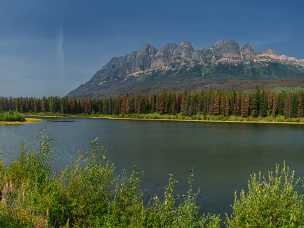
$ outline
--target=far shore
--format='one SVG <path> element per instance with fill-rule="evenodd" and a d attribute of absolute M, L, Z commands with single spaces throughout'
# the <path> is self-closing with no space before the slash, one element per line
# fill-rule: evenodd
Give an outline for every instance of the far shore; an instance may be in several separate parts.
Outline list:
<path fill-rule="evenodd" d="M 27 124 L 36 123 L 41 121 L 41 119 L 37 118 L 32 118 L 28 117 L 24 119 L 26 120 L 24 121 L 0 121 L 0 126 L 15 125 L 20 125 Z"/>
<path fill-rule="evenodd" d="M 140 118 L 120 117 L 89 117 L 92 119 L 100 119 L 119 120 L 139 121 L 161 121 L 180 122 L 193 122 L 212 123 L 233 123 L 252 124 L 281 124 L 300 125 L 304 125 L 304 122 L 295 122 L 289 121 L 291 122 L 286 121 L 282 122 L 274 121 L 262 121 L 242 120 L 209 120 L 189 119 L 168 119 L 164 118 L 156 119 Z"/>
<path fill-rule="evenodd" d="M 293 125 L 304 125 L 304 118 L 286 119 L 281 116 L 277 117 L 241 117 L 231 116 L 227 117 L 217 116 L 188 116 L 177 114 L 179 115 L 161 114 L 141 114 L 119 115 L 113 115 L 91 114 L 92 115 L 84 114 L 69 115 L 67 114 L 58 114 L 40 113 L 38 114 L 26 114 L 27 119 L 56 119 L 60 118 L 65 119 L 75 119 L 79 118 L 88 119 L 100 119 L 115 120 L 138 121 L 151 121 L 184 122 L 212 123 L 223 123 L 254 124 L 270 124 Z"/>

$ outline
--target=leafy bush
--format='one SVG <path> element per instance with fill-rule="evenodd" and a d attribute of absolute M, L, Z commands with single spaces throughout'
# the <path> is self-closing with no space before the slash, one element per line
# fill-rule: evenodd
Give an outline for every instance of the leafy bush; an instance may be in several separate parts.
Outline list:
<path fill-rule="evenodd" d="M 294 172 L 290 170 L 291 169 L 284 164 L 281 166 L 276 166 L 275 170 L 269 172 L 267 176 L 262 176 L 261 173 L 257 175 L 256 174 L 252 175 L 249 181 L 247 192 L 243 190 L 240 194 L 235 196 L 235 201 L 233 205 L 233 212 L 231 216 L 227 218 L 227 226 L 230 227 L 299 227 L 304 225 L 304 206 L 303 195 L 295 191 L 301 187 L 300 183 L 301 179 L 295 177 Z"/>
<path fill-rule="evenodd" d="M 16 112 L 7 112 L 3 113 L 0 113 L 0 121 L 25 121 L 25 119 L 24 115 L 21 114 Z"/>
<path fill-rule="evenodd" d="M 6 166 L 0 164 L 0 227 L 153 227 L 201 227 L 216 228 L 222 225 L 219 215 L 202 215 L 196 202 L 197 194 L 193 192 L 192 183 L 192 176 L 189 177 L 189 188 L 185 195 L 178 195 L 174 192 L 176 181 L 171 175 L 162 196 L 154 196 L 148 203 L 144 203 L 141 187 L 141 173 L 135 170 L 128 174 L 115 175 L 115 166 L 105 158 L 103 148 L 98 145 L 95 140 L 92 144 L 91 151 L 77 160 L 57 175 L 53 174 L 48 162 L 51 154 L 50 141 L 46 136 L 40 143 L 40 150 L 36 153 L 30 153 L 22 148 L 19 158 Z M 276 167 L 274 171 L 270 171 L 265 177 L 261 173 L 252 175 L 249 181 L 248 190 L 242 190 L 240 194 L 236 194 L 231 215 L 227 215 L 226 222 L 226 227 L 297 227 L 304 226 L 304 200 L 302 192 L 302 179 L 296 178 L 292 170 L 284 164 Z"/>
<path fill-rule="evenodd" d="M 144 205 L 142 192 L 140 188 L 141 183 L 140 172 L 134 171 L 130 174 L 114 175 L 115 166 L 105 158 L 102 148 L 95 142 L 92 145 L 92 150 L 85 156 L 81 157 L 58 175 L 53 175 L 48 163 L 51 151 L 48 137 L 40 142 L 40 151 L 36 153 L 28 153 L 23 148 L 18 159 L 7 166 L 0 166 L 0 187 L 1 191 L 0 212 L 0 225 L 6 227 L 125 227 L 219 227 L 220 221 L 217 216 L 201 216 L 195 201 L 195 196 L 190 189 L 184 197 L 179 198 L 173 193 L 175 180 L 170 176 L 168 185 L 163 196 L 155 196 L 148 205 Z"/>

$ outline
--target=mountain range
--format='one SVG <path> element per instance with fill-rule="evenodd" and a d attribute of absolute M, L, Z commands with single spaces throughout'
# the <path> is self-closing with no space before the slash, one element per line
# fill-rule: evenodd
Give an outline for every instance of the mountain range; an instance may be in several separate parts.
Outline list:
<path fill-rule="evenodd" d="M 140 93 L 151 93 L 163 90 L 183 90 L 212 88 L 235 89 L 246 89 L 258 86 L 304 86 L 304 60 L 288 56 L 275 53 L 271 48 L 260 52 L 256 51 L 252 45 L 248 44 L 241 45 L 237 42 L 232 40 L 224 40 L 216 43 L 210 48 L 194 49 L 190 42 L 172 43 L 167 44 L 158 49 L 149 44 L 147 44 L 142 48 L 124 56 L 113 58 L 105 65 L 87 82 L 69 93 L 68 96 L 88 96 L 93 97 L 105 95 L 120 95 Z"/>

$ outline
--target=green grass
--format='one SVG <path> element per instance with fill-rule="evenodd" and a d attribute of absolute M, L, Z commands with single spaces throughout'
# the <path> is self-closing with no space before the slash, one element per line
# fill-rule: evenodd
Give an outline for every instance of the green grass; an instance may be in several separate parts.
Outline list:
<path fill-rule="evenodd" d="M 12 162 L 8 166 L 0 165 L 0 187 L 1 191 L 0 212 L 0 227 L 7 227 L 156 227 L 203 227 L 216 228 L 221 226 L 232 227 L 300 227 L 304 225 L 304 210 L 303 179 L 296 177 L 293 171 L 284 164 L 279 166 L 265 175 L 260 174 L 254 174 L 250 177 L 248 188 L 235 195 L 235 200 L 232 206 L 232 213 L 221 219 L 219 215 L 209 214 L 201 214 L 196 201 L 197 195 L 192 187 L 193 177 L 188 178 L 189 188 L 187 192 L 181 195 L 175 193 L 176 180 L 170 175 L 163 194 L 153 196 L 148 203 L 144 203 L 144 195 L 141 189 L 142 174 L 135 170 L 129 173 L 116 174 L 115 167 L 105 156 L 105 152 L 96 141 L 92 142 L 91 150 L 61 172 L 54 176 L 49 165 L 51 157 L 51 150 L 48 137 L 44 137 L 40 144 L 40 150 L 35 153 L 29 153 L 25 149 L 21 149 L 19 158 Z"/>
<path fill-rule="evenodd" d="M 262 117 L 260 116 L 256 117 L 250 116 L 246 117 L 230 115 L 229 116 L 217 115 L 208 115 L 202 114 L 190 115 L 186 115 L 181 113 L 175 114 L 146 113 L 144 114 L 139 113 L 125 114 L 77 114 L 73 115 L 69 114 L 51 113 L 37 113 L 35 114 L 27 113 L 24 115 L 28 117 L 43 118 L 95 118 L 114 119 L 149 120 L 159 120 L 182 121 L 191 121 L 214 122 L 227 122 L 227 123 L 231 122 L 252 123 L 271 123 L 276 124 L 274 123 L 289 124 L 304 124 L 304 118 L 287 118 L 281 115 L 273 116 L 268 116 Z"/>
<path fill-rule="evenodd" d="M 24 122 L 25 120 L 25 119 L 24 115 L 17 112 L 7 112 L 1 113 L 0 111 L 0 121 L 9 122 L 16 122 L 14 121 L 20 122 Z"/>
<path fill-rule="evenodd" d="M 229 115 L 231 116 L 215 115 L 208 115 L 200 114 L 189 116 L 191 115 L 177 114 L 167 114 L 151 113 L 146 114 L 130 114 L 108 115 L 95 114 L 89 115 L 80 115 L 80 117 L 85 117 L 90 118 L 95 117 L 95 118 L 118 119 L 123 119 L 146 120 L 161 120 L 184 121 L 191 121 L 214 122 L 232 122 L 255 123 L 288 123 L 293 124 L 300 123 L 298 124 L 304 123 L 304 118 L 286 118 L 283 116 L 278 115 L 278 116 L 255 117 L 251 116 L 245 117 L 237 116 Z"/>

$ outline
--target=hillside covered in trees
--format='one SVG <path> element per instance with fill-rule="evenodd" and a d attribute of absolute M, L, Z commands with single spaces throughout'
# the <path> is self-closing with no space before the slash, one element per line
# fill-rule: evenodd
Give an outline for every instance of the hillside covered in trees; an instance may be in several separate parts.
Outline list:
<path fill-rule="evenodd" d="M 191 116 L 199 114 L 204 115 L 236 116 L 245 117 L 251 116 L 256 117 L 276 116 L 280 115 L 286 118 L 299 118 L 304 116 L 304 91 L 301 90 L 277 91 L 257 89 L 253 91 L 226 91 L 216 90 L 185 92 L 164 92 L 154 95 L 119 96 L 111 97 L 89 98 L 57 97 L 31 98 L 33 97 L 9 98 L 0 98 L 0 111 L 15 111 L 23 113 L 43 113 L 47 112 L 51 113 L 72 114 L 105 114 L 109 115 L 132 114 L 146 114 L 150 113 L 169 114 L 181 114 Z"/>

